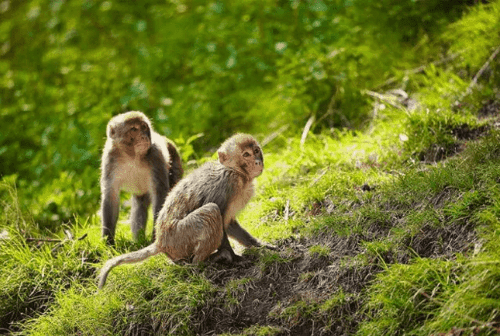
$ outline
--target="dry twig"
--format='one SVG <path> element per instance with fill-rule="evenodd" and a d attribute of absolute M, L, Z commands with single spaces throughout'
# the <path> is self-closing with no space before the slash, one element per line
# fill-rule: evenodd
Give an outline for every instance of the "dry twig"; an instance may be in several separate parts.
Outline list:
<path fill-rule="evenodd" d="M 36 242 L 41 243 L 45 242 L 50 243 L 56 243 L 56 245 L 52 248 L 51 252 L 54 252 L 65 243 L 69 241 L 75 241 L 74 237 L 70 231 L 68 230 L 64 230 L 65 234 L 67 238 L 63 239 L 42 238 L 38 238 L 28 237 L 26 239 L 27 242 Z M 87 233 L 75 240 L 79 241 L 84 239 L 87 237 Z"/>
<path fill-rule="evenodd" d="M 302 148 L 304 144 L 310 129 L 315 120 L 315 116 L 313 114 L 308 120 L 306 124 L 302 133 L 300 144 Z"/>
<path fill-rule="evenodd" d="M 272 133 L 263 140 L 262 140 L 261 144 L 263 148 L 265 146 L 269 143 L 284 132 L 289 128 L 289 125 L 287 124 L 281 127 L 276 131 Z"/>
<path fill-rule="evenodd" d="M 52 248 L 51 252 L 54 252 L 65 243 L 69 241 L 74 241 L 72 234 L 67 230 L 65 230 L 66 235 L 70 238 L 66 239 L 63 240 Z M 76 240 L 79 241 L 84 239 L 87 237 L 87 233 L 86 233 L 79 238 Z M 69 232 L 66 232 L 67 231 Z"/>
<path fill-rule="evenodd" d="M 60 239 L 42 238 L 39 238 L 27 237 L 26 240 L 28 242 L 62 242 L 62 240 Z"/>
<path fill-rule="evenodd" d="M 405 76 L 406 76 L 419 73 L 424 71 L 429 65 L 440 65 L 448 62 L 456 58 L 460 53 L 455 53 L 451 55 L 442 59 L 432 62 L 428 64 L 425 64 L 413 69 L 405 71 Z M 381 88 L 391 84 L 395 82 L 400 78 L 396 76 L 389 79 L 383 83 L 379 86 L 376 88 Z"/>
<path fill-rule="evenodd" d="M 486 62 L 485 62 L 481 68 L 476 74 L 469 85 L 467 89 L 462 97 L 463 100 L 463 98 L 471 93 L 473 88 L 477 85 L 477 82 L 489 65 L 496 57 L 500 52 L 500 45 L 490 56 Z"/>
<path fill-rule="evenodd" d="M 287 200 L 284 211 L 284 221 L 287 222 L 289 218 L 290 202 L 290 201 L 288 198 Z"/>

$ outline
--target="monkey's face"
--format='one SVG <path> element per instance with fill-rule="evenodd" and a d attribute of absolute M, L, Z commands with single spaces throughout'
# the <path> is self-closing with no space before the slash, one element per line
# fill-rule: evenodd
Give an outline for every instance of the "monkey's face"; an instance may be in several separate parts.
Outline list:
<path fill-rule="evenodd" d="M 244 170 L 246 170 L 251 178 L 258 177 L 262 173 L 264 166 L 263 159 L 263 155 L 261 150 L 257 143 L 242 149 L 242 155 L 241 153 L 242 160 L 240 160 L 240 167 Z"/>
<path fill-rule="evenodd" d="M 108 126 L 108 136 L 112 138 L 114 142 L 124 151 L 130 155 L 144 155 L 149 149 L 151 145 L 151 132 L 149 124 L 142 117 L 138 117 L 134 118 L 131 118 L 121 122 L 117 122 Z"/>
<path fill-rule="evenodd" d="M 227 167 L 230 167 L 247 175 L 252 179 L 258 176 L 262 173 L 264 166 L 263 154 L 261 148 L 252 136 L 239 134 L 234 136 L 224 143 L 218 151 L 220 163 Z"/>
<path fill-rule="evenodd" d="M 149 126 L 146 122 L 137 120 L 133 122 L 128 123 L 127 127 L 127 131 L 122 139 L 122 143 L 129 147 L 133 147 L 137 155 L 138 154 L 145 154 L 151 145 L 151 135 Z"/>

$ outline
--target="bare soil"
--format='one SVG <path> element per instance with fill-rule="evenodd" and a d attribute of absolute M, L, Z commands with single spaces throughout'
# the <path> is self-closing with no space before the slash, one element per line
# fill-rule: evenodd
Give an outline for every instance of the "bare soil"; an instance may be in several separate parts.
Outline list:
<path fill-rule="evenodd" d="M 380 238 L 387 235 L 387 229 L 385 225 L 379 228 L 371 227 L 367 236 L 357 234 L 345 237 L 341 237 L 325 232 L 313 237 L 298 239 L 291 238 L 278 242 L 278 253 L 283 261 L 277 261 L 263 268 L 258 262 L 258 256 L 253 253 L 245 256 L 245 261 L 235 265 L 210 265 L 204 271 L 207 278 L 220 289 L 215 297 L 202 309 L 198 312 L 196 333 L 202 335 L 214 335 L 224 333 L 239 333 L 253 325 L 272 326 L 280 328 L 280 335 L 351 335 L 355 333 L 359 324 L 365 317 L 362 308 L 365 298 L 363 292 L 378 273 L 383 270 L 380 259 L 374 258 L 367 264 L 362 262 L 359 266 L 345 261 L 364 251 L 361 242 Z M 456 253 L 472 250 L 477 239 L 474 226 L 469 222 L 440 227 L 423 226 L 418 233 L 404 242 L 399 251 L 381 256 L 385 263 L 407 263 L 416 252 L 420 257 L 437 258 L 453 258 Z M 299 309 L 290 314 L 286 308 L 302 302 L 308 305 L 320 305 L 340 291 L 346 296 L 345 301 L 329 310 L 308 315 L 307 309 Z M 236 294 L 238 304 L 227 307 L 227 293 L 224 288 L 228 282 L 239 279 L 250 279 L 241 288 L 241 292 Z M 328 247 L 331 251 L 326 255 L 311 254 L 309 247 L 317 245 Z M 260 250 L 256 253 L 267 253 Z"/>
<path fill-rule="evenodd" d="M 455 141 L 449 144 L 445 145 L 433 144 L 427 149 L 421 152 L 418 157 L 419 157 L 420 161 L 427 163 L 433 163 L 438 162 L 455 155 L 464 150 L 466 145 L 467 141 L 475 140 L 484 135 L 490 129 L 490 125 L 484 125 L 477 127 L 472 127 L 466 123 L 450 128 L 450 133 L 454 136 Z"/>

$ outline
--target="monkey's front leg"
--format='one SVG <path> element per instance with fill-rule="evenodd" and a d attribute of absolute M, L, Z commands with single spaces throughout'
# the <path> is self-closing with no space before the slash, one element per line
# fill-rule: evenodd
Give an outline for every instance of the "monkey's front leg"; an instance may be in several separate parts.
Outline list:
<path fill-rule="evenodd" d="M 145 194 L 140 196 L 136 195 L 133 195 L 132 200 L 132 206 L 130 218 L 131 224 L 131 229 L 134 241 L 137 241 L 146 238 L 146 227 L 148 215 L 148 209 L 150 202 L 150 197 L 148 193 Z"/>
<path fill-rule="evenodd" d="M 278 249 L 276 246 L 266 243 L 261 243 L 243 228 L 240 225 L 236 219 L 232 219 L 226 231 L 228 235 L 238 241 L 238 242 L 246 247 L 256 246 L 257 248 L 262 246 L 274 250 Z"/>
<path fill-rule="evenodd" d="M 109 188 L 102 191 L 101 213 L 102 219 L 102 235 L 106 240 L 109 245 L 114 245 L 114 241 L 116 225 L 118 219 L 119 207 L 119 192 L 111 188 Z"/>

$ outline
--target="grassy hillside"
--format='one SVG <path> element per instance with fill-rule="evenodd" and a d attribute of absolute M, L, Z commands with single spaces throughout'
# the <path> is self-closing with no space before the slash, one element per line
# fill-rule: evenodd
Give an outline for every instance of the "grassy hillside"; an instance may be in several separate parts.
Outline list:
<path fill-rule="evenodd" d="M 495 335 L 500 329 L 500 254 L 500 131 L 498 127 L 500 107 L 500 54 L 500 1 L 357 1 L 279 2 L 271 1 L 215 2 L 208 5 L 194 1 L 144 2 L 143 7 L 111 1 L 3 3 L 0 33 L 3 43 L 0 65 L 6 69 L 1 86 L 10 90 L 1 95 L 2 120 L 13 127 L 0 136 L 2 163 L 0 237 L 0 332 L 24 335 L 213 335 Z M 238 219 L 257 238 L 277 244 L 278 250 L 236 248 L 245 258 L 240 264 L 172 265 L 165 256 L 157 256 L 135 266 L 121 266 L 113 270 L 103 291 L 96 293 L 96 273 L 107 258 L 144 246 L 132 241 L 123 210 L 115 248 L 106 246 L 100 236 L 100 219 L 95 213 L 98 202 L 98 154 L 108 116 L 129 109 L 141 109 L 153 117 L 157 129 L 178 141 L 188 170 L 208 159 L 221 138 L 237 130 L 254 132 L 264 146 L 266 170 L 257 180 L 257 194 Z M 202 115 L 207 124 L 189 123 Z M 75 104 L 73 112 L 60 104 Z M 41 35 L 29 35 L 36 27 Z M 203 138 L 191 137 L 203 131 Z"/>

